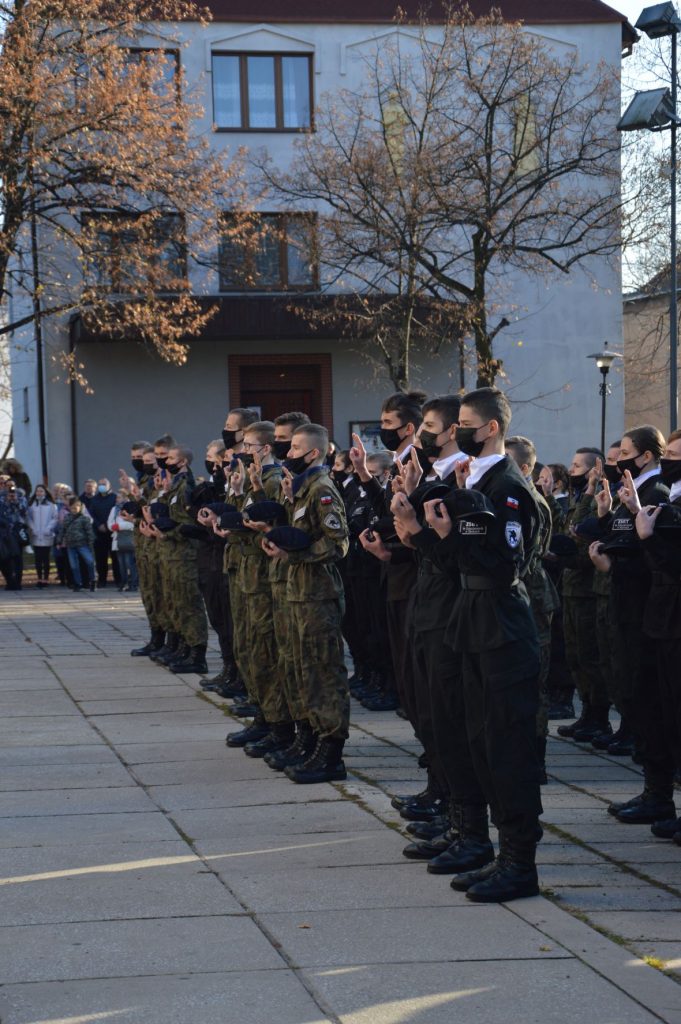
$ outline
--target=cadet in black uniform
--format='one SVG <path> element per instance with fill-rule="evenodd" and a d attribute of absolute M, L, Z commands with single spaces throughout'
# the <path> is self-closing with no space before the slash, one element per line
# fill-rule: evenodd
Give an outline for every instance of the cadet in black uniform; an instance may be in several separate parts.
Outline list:
<path fill-rule="evenodd" d="M 592 560 L 600 571 L 609 572 L 611 577 L 611 604 L 618 667 L 616 673 L 617 705 L 631 725 L 644 774 L 644 791 L 628 802 L 610 804 L 608 811 L 624 823 L 650 823 L 673 816 L 674 808 L 672 797 L 674 768 L 662 739 L 665 727 L 658 694 L 657 662 L 643 632 L 644 616 L 652 581 L 650 571 L 635 528 L 636 515 L 641 506 L 657 506 L 669 500 L 669 489 L 661 480 L 659 461 L 665 450 L 665 440 L 657 428 L 646 425 L 628 431 L 623 435 L 618 465 L 623 481 L 618 493 L 621 503 L 614 513 L 609 485 L 605 476 L 596 498 L 602 542 L 595 541 L 590 550 Z"/>
<path fill-rule="evenodd" d="M 466 395 L 462 400 L 456 439 L 461 452 L 475 458 L 457 472 L 458 483 L 481 491 L 495 512 L 483 528 L 462 518 L 454 524 L 441 500 L 426 503 L 426 520 L 443 540 L 443 554 L 450 552 L 461 574 L 461 588 L 448 631 L 448 643 L 462 655 L 466 729 L 476 775 L 499 831 L 500 849 L 497 858 L 478 870 L 458 875 L 451 884 L 476 902 L 502 902 L 539 893 L 534 851 L 541 836 L 540 768 L 535 739 L 540 664 L 537 631 L 522 578 L 539 540 L 540 516 L 536 501 L 515 463 L 504 452 L 504 442 L 512 414 L 506 397 L 496 388 L 481 388 Z M 475 821 L 475 832 L 484 851 L 483 822 Z"/>

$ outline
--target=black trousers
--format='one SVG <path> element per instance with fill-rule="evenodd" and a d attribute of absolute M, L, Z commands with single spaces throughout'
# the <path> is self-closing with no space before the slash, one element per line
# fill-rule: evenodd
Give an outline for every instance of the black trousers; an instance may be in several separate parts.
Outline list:
<path fill-rule="evenodd" d="M 49 578 L 50 564 L 51 546 L 33 546 L 36 572 L 39 581 L 45 581 Z"/>
<path fill-rule="evenodd" d="M 673 800 L 674 773 L 676 768 L 673 746 L 668 742 L 675 733 L 670 720 L 674 714 L 674 696 L 679 685 L 680 663 L 674 659 L 674 647 L 677 657 L 681 649 L 681 641 L 671 642 L 648 639 L 636 630 L 630 629 L 628 652 L 636 655 L 629 663 L 628 692 L 623 710 L 633 729 L 643 769 L 646 788 L 662 799 Z"/>
<path fill-rule="evenodd" d="M 463 684 L 467 735 L 476 776 L 501 836 L 524 847 L 534 846 L 543 835 L 538 819 L 542 809 L 540 793 L 540 768 L 536 740 L 536 718 L 538 706 L 538 677 L 540 666 L 538 645 L 530 639 L 513 641 L 501 647 L 478 653 L 464 652 L 462 659 Z"/>
<path fill-rule="evenodd" d="M 667 742 L 676 770 L 681 769 L 681 638 L 657 640 L 657 657 L 659 689 L 661 698 Z"/>
<path fill-rule="evenodd" d="M 228 663 L 233 662 L 233 628 L 229 595 L 229 585 L 228 576 L 221 569 L 205 568 L 199 567 L 198 580 L 199 588 L 205 603 L 208 620 L 211 626 L 217 634 L 223 662 Z"/>
<path fill-rule="evenodd" d="M 112 553 L 112 538 L 107 529 L 106 533 L 96 531 L 95 535 L 94 552 L 97 580 L 100 585 L 107 583 L 109 557 L 111 556 L 112 560 L 112 568 L 114 581 L 119 584 L 119 575 L 117 559 L 114 553 Z"/>
<path fill-rule="evenodd" d="M 409 621 L 410 617 L 409 610 L 412 595 L 403 600 L 391 600 L 386 603 L 386 612 L 388 636 L 392 659 L 395 687 L 399 701 L 419 739 L 418 727 L 419 721 L 411 653 L 411 647 L 413 643 L 413 635 L 410 630 Z"/>
<path fill-rule="evenodd" d="M 486 800 L 475 771 L 467 736 L 463 681 L 462 655 L 453 651 L 444 641 L 445 628 L 423 632 L 416 632 L 414 636 L 414 660 L 417 683 L 417 704 L 419 719 L 419 735 L 434 774 L 451 802 L 470 805 L 484 805 Z"/>

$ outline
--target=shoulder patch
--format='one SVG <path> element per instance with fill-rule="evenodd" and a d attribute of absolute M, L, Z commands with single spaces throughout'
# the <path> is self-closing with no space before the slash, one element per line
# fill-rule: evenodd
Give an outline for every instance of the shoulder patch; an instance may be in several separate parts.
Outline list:
<path fill-rule="evenodd" d="M 506 506 L 515 510 L 519 509 L 519 502 L 516 498 L 509 496 L 506 500 Z"/>
<path fill-rule="evenodd" d="M 330 495 L 322 495 L 320 499 L 321 506 L 327 506 L 333 504 L 333 497 Z"/>
<path fill-rule="evenodd" d="M 333 513 L 329 513 L 324 519 L 324 525 L 328 528 L 334 530 L 338 530 L 342 529 L 342 524 L 339 518 Z"/>
<path fill-rule="evenodd" d="M 513 549 L 517 548 L 520 544 L 522 537 L 522 530 L 520 522 L 510 521 L 505 524 L 505 536 L 508 546 Z"/>

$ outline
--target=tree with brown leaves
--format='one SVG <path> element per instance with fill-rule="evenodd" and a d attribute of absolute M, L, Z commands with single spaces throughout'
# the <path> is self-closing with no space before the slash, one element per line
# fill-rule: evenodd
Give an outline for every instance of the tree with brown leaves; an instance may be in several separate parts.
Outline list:
<path fill-rule="evenodd" d="M 240 160 L 225 161 L 196 130 L 201 113 L 182 76 L 177 23 L 207 17 L 189 0 L 115 0 L 0 0 L 0 305 L 12 293 L 12 313 L 0 325 L 2 333 L 14 332 L 34 322 L 37 337 L 41 318 L 78 309 L 102 335 L 135 335 L 165 360 L 181 365 L 187 358 L 186 337 L 198 334 L 213 313 L 193 297 L 189 272 L 215 258 L 219 212 L 226 207 L 238 212 L 242 189 Z M 238 215 L 232 218 L 232 231 L 238 235 L 242 228 Z M 77 375 L 76 363 L 66 370 Z"/>
<path fill-rule="evenodd" d="M 498 11 L 477 20 L 466 6 L 450 10 L 444 24 L 399 25 L 399 34 L 365 54 L 363 87 L 324 98 L 316 114 L 316 131 L 300 140 L 293 164 L 285 174 L 264 158 L 256 161 L 270 190 L 282 202 L 319 210 L 319 258 L 332 291 L 405 294 L 400 325 L 391 334 L 393 350 L 382 353 L 388 365 L 401 367 L 393 381 L 407 384 L 414 308 L 432 303 L 439 309 L 458 310 L 451 336 L 456 341 L 463 326 L 473 340 L 478 386 L 491 385 L 502 368 L 493 343 L 513 311 L 513 296 L 503 292 L 509 269 L 531 276 L 568 274 L 578 267 L 589 273 L 603 259 L 617 258 L 619 243 L 619 140 L 614 126 L 618 115 L 618 86 L 608 68 L 580 66 L 577 56 L 561 54 L 520 25 L 506 23 Z M 367 324 L 367 336 L 379 337 Z"/>

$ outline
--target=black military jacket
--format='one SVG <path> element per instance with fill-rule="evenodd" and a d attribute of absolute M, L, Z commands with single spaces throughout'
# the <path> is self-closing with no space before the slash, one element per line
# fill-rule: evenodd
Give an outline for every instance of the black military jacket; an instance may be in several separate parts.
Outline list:
<path fill-rule="evenodd" d="M 457 651 L 476 653 L 501 647 L 514 641 L 527 638 L 537 643 L 537 632 L 526 589 L 521 580 L 539 542 L 541 517 L 535 498 L 513 460 L 505 456 L 493 465 L 476 484 L 495 508 L 495 519 L 457 519 L 449 536 L 439 544 L 433 554 L 433 559 L 453 576 L 460 572 L 461 588 L 447 626 L 447 642 Z"/>
<path fill-rule="evenodd" d="M 622 503 L 615 512 L 600 520 L 604 544 L 616 538 L 622 538 L 622 547 L 607 552 L 612 561 L 611 580 L 611 607 L 614 620 L 620 625 L 634 626 L 640 630 L 651 585 L 651 574 L 635 526 L 635 517 Z M 669 489 L 663 484 L 660 475 L 645 480 L 637 492 L 641 506 L 661 504 L 668 501 Z M 631 541 L 627 546 L 625 540 Z"/>
<path fill-rule="evenodd" d="M 681 638 L 681 497 L 673 502 L 670 510 L 674 510 L 674 517 L 679 523 L 679 529 L 671 531 L 656 527 L 652 536 L 640 543 L 648 566 L 651 571 L 651 586 L 644 614 L 643 627 L 645 634 L 655 639 L 669 640 Z"/>

